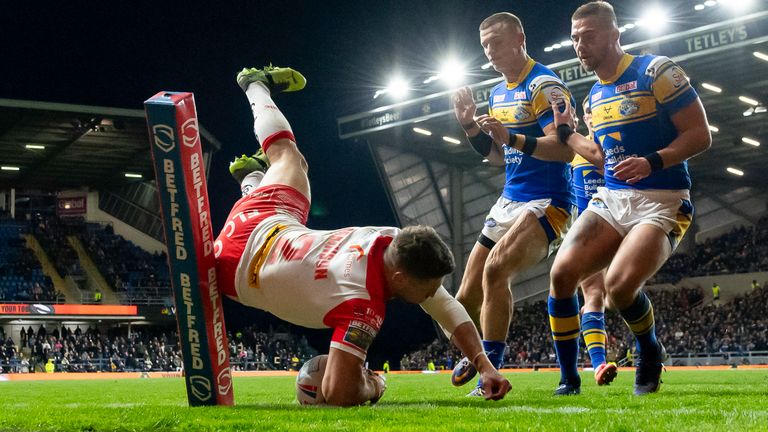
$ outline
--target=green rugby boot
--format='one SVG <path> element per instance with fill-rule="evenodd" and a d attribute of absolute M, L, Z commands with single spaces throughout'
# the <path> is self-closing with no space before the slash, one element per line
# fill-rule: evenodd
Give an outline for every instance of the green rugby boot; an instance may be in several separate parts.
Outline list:
<path fill-rule="evenodd" d="M 245 177 L 252 172 L 257 171 L 266 172 L 270 165 L 269 160 L 261 148 L 254 155 L 250 156 L 243 155 L 230 162 L 229 169 L 230 173 L 239 185 Z"/>
<path fill-rule="evenodd" d="M 271 93 L 278 92 L 293 92 L 298 91 L 304 88 L 306 84 L 306 79 L 300 72 L 288 67 L 276 67 L 269 65 L 262 69 L 254 68 L 245 68 L 237 74 L 236 81 L 243 91 L 247 90 L 249 84 L 255 82 L 261 82 L 269 89 Z"/>

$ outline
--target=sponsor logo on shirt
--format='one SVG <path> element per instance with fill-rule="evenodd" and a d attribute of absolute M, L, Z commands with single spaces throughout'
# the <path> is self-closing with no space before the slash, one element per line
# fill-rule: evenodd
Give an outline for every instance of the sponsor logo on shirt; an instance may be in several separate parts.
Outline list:
<path fill-rule="evenodd" d="M 686 79 L 684 72 L 678 67 L 676 66 L 672 68 L 672 77 L 674 81 L 674 86 L 675 88 L 679 88 L 683 83 Z"/>
<path fill-rule="evenodd" d="M 615 91 L 616 93 L 620 93 L 628 91 L 636 90 L 637 88 L 637 82 L 636 80 L 624 84 L 618 85 L 616 86 Z"/>
<path fill-rule="evenodd" d="M 363 351 L 367 351 L 373 340 L 377 332 L 373 327 L 361 321 L 355 321 L 350 322 L 349 326 L 343 340 L 348 343 L 358 348 Z"/>
<path fill-rule="evenodd" d="M 496 227 L 497 223 L 494 218 L 489 218 L 485 221 L 484 225 L 490 228 Z"/>
<path fill-rule="evenodd" d="M 591 206 L 592 206 L 603 209 L 607 209 L 607 207 L 606 205 L 601 199 L 597 198 L 592 198 L 592 199 L 589 204 Z"/>
<path fill-rule="evenodd" d="M 524 91 L 516 91 L 513 98 L 514 100 L 525 99 L 526 97 L 526 92 Z"/>
<path fill-rule="evenodd" d="M 591 96 L 591 102 L 594 102 L 598 100 L 602 97 L 602 89 Z"/>
<path fill-rule="evenodd" d="M 495 103 L 497 103 L 504 102 L 506 97 L 506 93 L 501 94 L 495 95 L 494 94 L 493 101 Z"/>

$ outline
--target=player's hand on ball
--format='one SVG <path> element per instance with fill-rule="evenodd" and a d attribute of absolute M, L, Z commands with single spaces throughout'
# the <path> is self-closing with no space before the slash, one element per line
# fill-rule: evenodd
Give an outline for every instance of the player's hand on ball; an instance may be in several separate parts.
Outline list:
<path fill-rule="evenodd" d="M 386 378 L 380 375 L 369 369 L 366 369 L 367 376 L 369 380 L 373 383 L 376 389 L 376 396 L 370 400 L 371 404 L 377 403 L 383 396 L 387 388 L 386 382 Z"/>
<path fill-rule="evenodd" d="M 481 375 L 482 385 L 484 392 L 484 396 L 486 400 L 494 400 L 494 401 L 503 399 L 511 389 L 511 385 L 510 382 L 494 369 L 492 372 L 484 373 Z"/>

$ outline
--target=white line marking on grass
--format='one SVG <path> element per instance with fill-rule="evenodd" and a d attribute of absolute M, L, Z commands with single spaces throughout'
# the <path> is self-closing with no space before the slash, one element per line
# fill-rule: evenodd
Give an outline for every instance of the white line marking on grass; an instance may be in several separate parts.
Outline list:
<path fill-rule="evenodd" d="M 591 412 L 600 413 L 628 414 L 633 409 L 617 408 L 608 408 L 604 409 L 573 406 L 560 407 L 556 408 L 547 408 L 527 406 L 509 406 L 492 410 L 495 411 L 525 412 L 543 414 L 578 414 Z M 693 415 L 697 414 L 712 415 L 722 415 L 727 416 L 735 414 L 744 415 L 752 417 L 768 417 L 768 411 L 752 410 L 742 410 L 738 409 L 728 410 L 702 409 L 683 407 L 672 409 L 654 409 L 654 415 Z"/>
<path fill-rule="evenodd" d="M 527 412 L 549 414 L 567 414 L 582 413 L 592 411 L 592 409 L 584 407 L 569 407 L 549 408 L 545 408 L 525 406 L 510 406 L 497 409 L 504 411 Z"/>

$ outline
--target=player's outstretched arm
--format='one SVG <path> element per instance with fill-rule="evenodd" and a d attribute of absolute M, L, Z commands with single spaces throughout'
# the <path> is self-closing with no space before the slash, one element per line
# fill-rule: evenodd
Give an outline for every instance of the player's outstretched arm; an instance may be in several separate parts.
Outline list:
<path fill-rule="evenodd" d="M 476 328 L 472 320 L 457 326 L 453 333 L 452 341 L 471 361 L 480 374 L 484 392 L 485 399 L 498 400 L 503 399 L 511 389 L 511 385 L 509 381 L 501 375 L 498 371 L 492 364 L 484 352 L 480 338 Z"/>
<path fill-rule="evenodd" d="M 363 367 L 363 360 L 356 356 L 336 348 L 330 348 L 326 369 L 322 384 L 323 394 L 328 405 L 345 407 L 361 405 L 369 401 L 373 403 L 380 399 L 386 389 L 385 381 L 379 376 Z"/>
<path fill-rule="evenodd" d="M 441 286 L 434 295 L 419 305 L 434 319 L 438 322 L 443 330 L 451 340 L 471 361 L 481 375 L 486 399 L 500 400 L 510 391 L 510 382 L 499 374 L 490 362 L 484 352 L 480 337 L 474 324 L 463 306 Z"/>
<path fill-rule="evenodd" d="M 491 165 L 497 166 L 501 166 L 505 165 L 504 156 L 500 146 L 495 143 L 479 126 L 475 116 L 477 111 L 477 108 L 470 88 L 465 86 L 456 91 L 452 99 L 454 106 L 454 112 L 458 122 L 464 131 L 470 144 L 476 152 L 487 159 Z"/>

